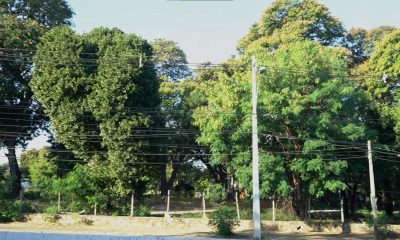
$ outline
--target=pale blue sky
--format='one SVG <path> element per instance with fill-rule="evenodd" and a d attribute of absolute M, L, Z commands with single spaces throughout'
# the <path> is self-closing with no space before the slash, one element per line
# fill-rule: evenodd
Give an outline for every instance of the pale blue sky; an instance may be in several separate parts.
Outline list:
<path fill-rule="evenodd" d="M 74 18 L 75 29 L 79 32 L 87 32 L 97 26 L 117 27 L 128 33 L 135 33 L 147 39 L 163 38 L 176 41 L 186 53 L 190 62 L 202 62 L 206 61 L 219 62 L 223 61 L 235 52 L 235 47 L 238 40 L 245 35 L 250 25 L 259 20 L 264 9 L 270 5 L 273 0 L 244 0 L 222 1 L 179 1 L 157 0 L 68 0 L 76 14 Z M 400 27 L 400 0 L 323 0 L 322 2 L 330 9 L 333 15 L 338 17 L 347 28 L 355 27 L 372 28 L 381 25 L 392 25 Z"/>
<path fill-rule="evenodd" d="M 117 27 L 128 33 L 135 33 L 149 40 L 157 38 L 164 38 L 177 42 L 186 53 L 190 62 L 197 62 L 211 61 L 216 63 L 224 61 L 231 55 L 235 53 L 235 47 L 238 40 L 247 33 L 248 28 L 255 22 L 259 20 L 264 9 L 270 5 L 273 0 L 237 0 L 220 2 L 216 1 L 189 2 L 181 1 L 154 0 L 68 0 L 76 14 L 73 20 L 75 29 L 80 33 L 87 32 L 96 27 L 102 26 L 109 27 Z M 400 27 L 400 0 L 323 0 L 322 2 L 330 9 L 333 15 L 338 17 L 344 24 L 346 28 L 361 27 L 369 29 L 382 25 L 391 25 Z M 43 146 L 46 142 L 47 137 L 41 136 L 30 143 L 28 148 L 38 148 Z M 2 152 L 0 151 L 0 163 L 7 161 Z"/>

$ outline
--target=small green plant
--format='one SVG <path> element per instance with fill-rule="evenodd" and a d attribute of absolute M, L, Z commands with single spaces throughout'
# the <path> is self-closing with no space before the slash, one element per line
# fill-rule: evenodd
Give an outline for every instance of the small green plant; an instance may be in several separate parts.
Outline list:
<path fill-rule="evenodd" d="M 233 234 L 233 229 L 237 226 L 239 222 L 236 217 L 236 212 L 234 209 L 230 208 L 227 206 L 221 205 L 217 210 L 210 214 L 209 225 L 212 225 L 216 230 L 217 234 L 224 237 L 229 236 Z"/>
<path fill-rule="evenodd" d="M 55 223 L 62 217 L 58 214 L 58 210 L 56 206 L 52 206 L 47 208 L 46 208 L 44 213 L 43 216 L 44 220 L 48 222 Z"/>
<path fill-rule="evenodd" d="M 389 217 L 384 214 L 383 215 L 379 215 L 375 221 L 374 220 L 372 217 L 368 218 L 367 223 L 368 227 L 374 230 L 375 238 L 378 239 L 385 239 L 389 237 L 389 236 L 392 232 L 392 230 L 389 224 L 390 219 L 389 218 Z"/>
<path fill-rule="evenodd" d="M 150 208 L 144 205 L 140 205 L 136 210 L 135 212 L 135 216 L 143 217 L 146 216 L 150 216 L 151 214 Z"/>
<path fill-rule="evenodd" d="M 7 201 L 0 201 L 0 222 L 10 222 L 19 220 L 19 207 L 15 203 Z"/>

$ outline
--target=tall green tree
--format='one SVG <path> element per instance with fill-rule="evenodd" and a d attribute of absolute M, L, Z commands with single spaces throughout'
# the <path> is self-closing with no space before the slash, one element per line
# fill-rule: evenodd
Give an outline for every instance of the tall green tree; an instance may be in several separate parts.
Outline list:
<path fill-rule="evenodd" d="M 78 158 L 94 163 L 93 168 L 109 169 L 105 178 L 112 179 L 107 186 L 108 191 L 122 197 L 138 184 L 148 178 L 143 164 L 136 164 L 136 162 L 150 162 L 152 157 L 141 154 L 146 151 L 148 143 L 152 141 L 146 137 L 147 129 L 155 123 L 154 118 L 142 109 L 155 108 L 159 106 L 159 100 L 158 89 L 159 85 L 154 68 L 150 65 L 139 66 L 139 58 L 142 54 L 151 58 L 152 54 L 150 45 L 143 39 L 135 35 L 128 35 L 117 29 L 98 28 L 85 35 L 78 35 L 67 27 L 59 27 L 51 30 L 42 37 L 35 58 L 35 68 L 34 75 L 31 85 L 35 96 L 43 106 L 50 119 L 51 126 L 54 131 L 56 140 L 72 151 Z"/>
<path fill-rule="evenodd" d="M 65 24 L 69 24 L 73 13 L 66 1 L 62 0 L 46 0 L 42 1 L 32 0 L 0 0 L 0 77 L 1 81 L 0 92 L 0 101 L 2 106 L 0 113 L 0 132 L 1 136 L 0 145 L 7 148 L 7 155 L 11 174 L 15 180 L 15 185 L 14 192 L 18 193 L 20 186 L 20 179 L 21 175 L 16 157 L 15 150 L 16 146 L 23 146 L 27 141 L 31 139 L 37 128 L 42 126 L 43 116 L 39 105 L 32 98 L 32 92 L 29 86 L 32 77 L 31 70 L 33 66 L 31 62 L 31 58 L 41 35 L 50 28 L 57 25 Z"/>
<path fill-rule="evenodd" d="M 152 60 L 155 64 L 156 71 L 159 77 L 166 81 L 173 82 L 185 79 L 186 77 L 190 76 L 191 72 L 188 66 L 186 55 L 183 50 L 179 47 L 177 43 L 169 40 L 157 39 L 153 41 L 152 40 L 151 44 L 153 51 L 153 56 Z"/>
<path fill-rule="evenodd" d="M 250 28 L 249 33 L 238 43 L 238 50 L 243 51 L 252 42 L 266 36 L 271 36 L 275 31 L 291 25 L 296 22 L 301 21 L 305 23 L 306 30 L 303 34 L 302 37 L 306 39 L 318 41 L 323 45 L 331 45 L 336 46 L 342 44 L 346 32 L 343 26 L 339 20 L 331 15 L 327 7 L 315 0 L 275 0 L 265 11 L 259 22 L 255 24 Z"/>
<path fill-rule="evenodd" d="M 260 41 L 252 43 L 238 64 L 238 69 L 231 76 L 222 72 L 218 75 L 218 80 L 214 88 L 210 89 L 207 94 L 208 105 L 197 109 L 195 115 L 196 125 L 201 129 L 201 135 L 198 141 L 209 146 L 214 155 L 212 160 L 230 166 L 240 184 L 250 190 L 251 186 L 251 115 L 250 86 L 251 73 L 244 66 L 250 66 L 250 56 L 256 55 L 260 66 L 267 66 L 267 73 L 258 75 L 260 150 L 260 169 L 261 195 L 265 196 L 275 194 L 284 195 L 293 194 L 295 207 L 301 217 L 305 216 L 305 200 L 307 196 L 322 197 L 328 190 L 333 192 L 346 188 L 345 182 L 340 178 L 347 165 L 345 154 L 324 154 L 335 151 L 336 146 L 330 139 L 353 141 L 365 138 L 367 131 L 363 125 L 357 121 L 357 116 L 362 117 L 362 113 L 357 108 L 357 102 L 360 97 L 347 77 L 347 59 L 350 53 L 341 48 L 325 47 L 318 43 L 308 40 L 291 41 L 290 44 L 278 43 L 272 52 L 267 40 Z M 202 117 L 208 112 L 216 113 L 207 118 Z M 299 71 L 284 71 L 288 66 Z"/>
<path fill-rule="evenodd" d="M 381 26 L 370 30 L 366 30 L 361 28 L 353 28 L 348 32 L 346 36 L 345 45 L 352 53 L 352 65 L 358 65 L 363 63 L 370 58 L 375 48 L 376 43 L 380 41 L 388 34 L 396 30 L 396 28 L 391 26 Z"/>
<path fill-rule="evenodd" d="M 378 28 L 371 36 L 371 39 L 378 39 L 374 42 L 370 58 L 364 63 L 353 70 L 357 74 L 362 74 L 366 76 L 356 79 L 356 83 L 367 93 L 371 100 L 371 106 L 370 117 L 375 120 L 368 124 L 377 130 L 378 134 L 378 143 L 388 145 L 397 145 L 397 150 L 399 142 L 400 117 L 399 96 L 400 66 L 400 31 L 389 27 Z M 376 174 L 376 186 L 383 194 L 381 199 L 384 203 L 386 214 L 390 216 L 393 215 L 392 195 L 392 191 L 398 191 L 399 167 L 397 164 L 393 165 L 393 162 L 379 161 L 375 165 L 377 169 L 384 169 L 384 171 L 378 170 Z M 374 156 L 382 159 L 392 161 L 396 161 L 397 159 L 384 151 L 385 147 L 379 146 L 384 149 L 379 150 Z"/>

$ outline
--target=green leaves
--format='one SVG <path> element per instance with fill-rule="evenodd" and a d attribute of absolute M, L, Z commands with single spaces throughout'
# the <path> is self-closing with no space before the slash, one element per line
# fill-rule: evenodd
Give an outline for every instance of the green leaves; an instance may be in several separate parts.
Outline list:
<path fill-rule="evenodd" d="M 278 36 L 279 32 L 282 31 L 288 33 L 280 35 L 280 39 L 291 39 L 287 37 L 296 35 L 296 40 L 305 39 L 317 41 L 324 45 L 330 45 L 335 46 L 340 45 L 345 34 L 345 30 L 340 21 L 331 15 L 327 7 L 314 0 L 277 0 L 272 3 L 270 7 L 267 8 L 258 24 L 254 24 L 250 29 L 249 33 L 238 44 L 238 49 L 244 51 L 253 42 L 264 37 Z M 293 31 L 286 31 L 290 28 Z"/>
<path fill-rule="evenodd" d="M 283 38 L 276 38 L 279 30 L 275 35 L 258 40 L 249 45 L 241 58 L 237 60 L 238 64 L 247 65 L 252 54 L 256 56 L 259 66 L 266 66 L 267 70 L 265 74 L 257 74 L 258 86 L 258 120 L 260 135 L 260 177 L 261 195 L 266 196 L 274 194 L 285 195 L 297 189 L 320 198 L 328 191 L 335 191 L 346 188 L 341 176 L 347 167 L 346 161 L 340 161 L 342 156 L 325 153 L 336 149 L 335 145 L 323 140 L 317 141 L 308 138 L 355 140 L 363 139 L 366 135 L 366 128 L 353 116 L 358 113 L 357 109 L 359 98 L 358 93 L 352 85 L 347 76 L 347 59 L 350 52 L 341 48 L 326 47 L 314 41 L 292 38 L 289 43 Z M 199 142 L 208 146 L 214 155 L 212 159 L 214 164 L 223 164 L 234 172 L 239 184 L 249 190 L 251 189 L 251 161 L 250 88 L 251 72 L 235 69 L 233 74 L 222 71 L 217 75 L 218 80 L 206 93 L 208 105 L 196 109 L 194 116 L 195 124 L 201 129 L 201 135 L 198 139 Z M 205 113 L 213 113 L 208 118 L 204 118 Z M 275 43 L 272 51 L 270 43 Z M 265 136 L 265 132 L 273 134 Z M 228 156 L 222 154 L 233 154 Z"/>
<path fill-rule="evenodd" d="M 134 139 L 135 129 L 148 127 L 153 124 L 154 120 L 151 116 L 136 109 L 153 108 L 159 105 L 158 90 L 158 83 L 154 69 L 150 66 L 140 67 L 139 58 L 141 54 L 151 57 L 150 46 L 146 41 L 134 35 L 128 35 L 117 29 L 110 29 L 100 28 L 81 36 L 66 27 L 59 27 L 51 30 L 42 38 L 34 60 L 36 65 L 31 85 L 36 97 L 45 109 L 51 120 L 51 124 L 56 136 L 56 141 L 62 143 L 76 154 L 78 158 L 96 162 L 109 161 L 110 171 L 106 172 L 115 182 L 109 188 L 115 188 L 115 192 L 122 195 L 132 189 L 132 185 L 140 179 L 138 169 L 131 164 L 140 159 L 132 154 L 138 152 L 142 141 Z"/>

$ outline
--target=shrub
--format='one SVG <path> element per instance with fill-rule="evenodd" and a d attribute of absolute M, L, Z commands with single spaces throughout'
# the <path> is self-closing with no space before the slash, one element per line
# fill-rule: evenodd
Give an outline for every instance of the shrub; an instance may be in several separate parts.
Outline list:
<path fill-rule="evenodd" d="M 0 222 L 10 222 L 19 220 L 19 208 L 18 204 L 12 202 L 4 201 L 0 201 Z"/>
<path fill-rule="evenodd" d="M 57 206 L 52 206 L 47 208 L 46 208 L 44 213 L 43 216 L 45 221 L 53 223 L 56 223 L 61 217 L 58 213 L 58 211 Z"/>
<path fill-rule="evenodd" d="M 151 214 L 150 208 L 144 205 L 140 205 L 135 211 L 135 216 L 143 217 L 146 216 L 150 216 Z"/>
<path fill-rule="evenodd" d="M 233 234 L 233 229 L 237 226 L 239 222 L 236 218 L 236 212 L 234 209 L 230 208 L 227 206 L 220 206 L 216 211 L 210 214 L 210 217 L 209 224 L 213 226 L 216 230 L 218 235 L 225 236 L 229 236 Z"/>

